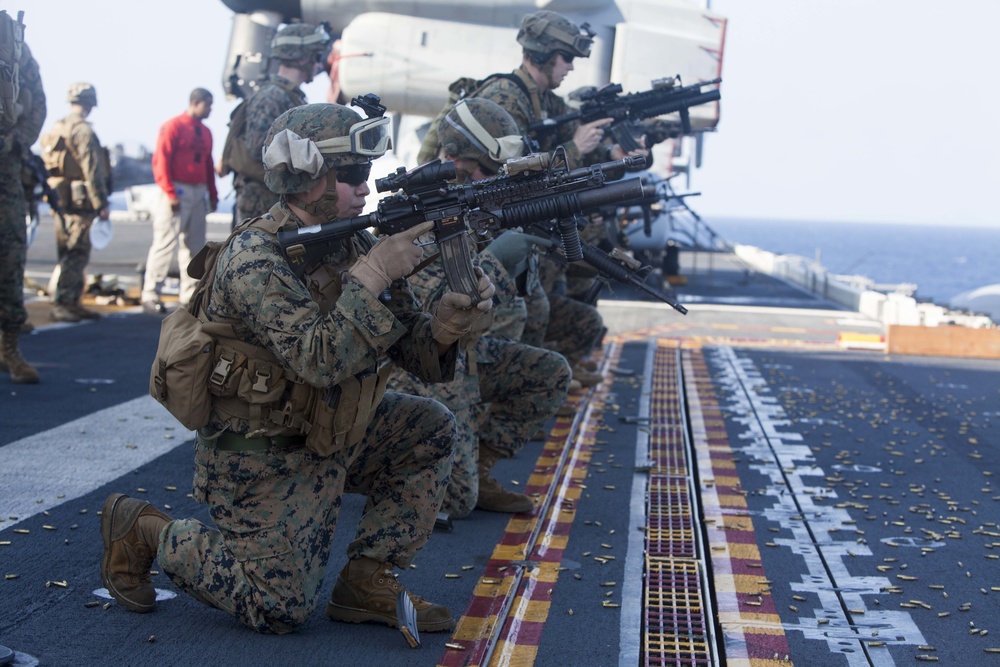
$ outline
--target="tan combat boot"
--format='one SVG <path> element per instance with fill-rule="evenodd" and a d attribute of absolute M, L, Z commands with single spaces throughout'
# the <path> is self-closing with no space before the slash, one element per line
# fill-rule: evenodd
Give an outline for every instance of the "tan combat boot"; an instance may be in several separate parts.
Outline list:
<path fill-rule="evenodd" d="M 498 460 L 502 458 L 500 454 L 486 447 L 480 446 L 479 451 L 478 474 L 479 487 L 476 507 L 483 510 L 506 513 L 524 513 L 531 512 L 534 508 L 533 502 L 527 495 L 506 490 L 501 485 L 491 474 L 492 469 Z"/>
<path fill-rule="evenodd" d="M 104 549 L 101 564 L 101 577 L 105 586 L 117 602 L 131 611 L 142 613 L 150 612 L 155 608 L 156 592 L 151 582 L 150 569 L 158 550 L 160 532 L 172 519 L 155 508 L 149 503 L 120 494 L 112 494 L 107 499 L 102 510 L 101 527 Z"/>
<path fill-rule="evenodd" d="M 39 383 L 39 375 L 36 369 L 29 365 L 18 349 L 18 333 L 0 332 L 0 348 L 2 352 L 0 364 L 0 370 L 10 372 L 12 382 L 16 384 L 34 384 Z"/>
<path fill-rule="evenodd" d="M 577 381 L 584 387 L 593 387 L 603 381 L 603 376 L 597 372 L 587 370 L 579 364 L 572 368 L 572 379 Z"/>
<path fill-rule="evenodd" d="M 396 611 L 398 594 L 405 588 L 393 576 L 391 564 L 379 562 L 369 558 L 362 557 L 348 562 L 339 574 L 326 609 L 326 615 L 333 620 L 352 623 L 375 622 L 383 623 L 391 627 L 398 627 Z M 451 613 L 446 606 L 433 604 L 407 591 L 416 613 L 417 629 L 421 632 L 437 632 L 450 630 L 456 625 Z"/>

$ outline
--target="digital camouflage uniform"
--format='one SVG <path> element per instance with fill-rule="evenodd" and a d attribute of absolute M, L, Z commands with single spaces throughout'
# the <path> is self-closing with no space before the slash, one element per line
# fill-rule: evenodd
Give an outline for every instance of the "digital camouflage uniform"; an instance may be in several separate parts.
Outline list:
<path fill-rule="evenodd" d="M 78 165 L 86 191 L 86 198 L 79 200 L 70 197 L 68 201 L 62 202 L 64 213 L 56 222 L 55 232 L 60 273 L 53 300 L 55 304 L 67 307 L 77 306 L 83 294 L 86 268 L 89 262 L 91 253 L 90 229 L 100 210 L 108 206 L 109 188 L 109 167 L 105 152 L 91 126 L 82 116 L 76 113 L 72 113 L 56 122 L 46 135 L 53 136 L 61 135 L 68 139 L 66 148 L 72 160 Z"/>
<path fill-rule="evenodd" d="M 307 103 L 305 94 L 298 85 L 284 77 L 276 75 L 246 100 L 246 115 L 243 135 L 241 139 L 246 146 L 250 154 L 262 167 L 261 154 L 268 132 L 274 120 L 287 110 Z M 259 216 L 268 211 L 278 198 L 266 186 L 262 181 L 245 174 L 235 173 L 234 184 L 237 194 L 236 204 L 238 221 Z"/>
<path fill-rule="evenodd" d="M 535 274 L 529 271 L 529 285 L 525 300 L 527 319 L 521 341 L 529 345 L 543 347 L 559 352 L 573 366 L 589 354 L 602 337 L 604 328 L 601 316 L 593 307 L 557 294 L 546 294 Z M 527 96 L 518 84 L 506 78 L 495 78 L 476 91 L 475 96 L 492 100 L 507 111 L 515 121 L 523 134 L 528 134 L 527 128 L 535 121 L 571 112 L 565 101 L 551 90 L 541 91 L 523 65 L 512 73 L 523 81 L 531 95 Z M 538 140 L 541 151 L 550 152 L 560 146 L 564 148 L 569 168 L 574 169 L 594 160 L 594 152 L 582 157 L 572 140 L 578 124 L 570 121 L 560 126 L 554 131 L 533 137 Z M 507 313 L 498 313 L 498 317 L 507 318 Z"/>
<path fill-rule="evenodd" d="M 530 124 L 539 120 L 565 114 L 572 111 L 563 99 L 550 90 L 542 91 L 523 65 L 512 73 L 523 82 L 530 94 L 526 95 L 521 86 L 507 78 L 497 77 L 489 81 L 475 92 L 474 96 L 491 100 L 501 106 L 512 116 L 522 134 L 528 135 L 528 128 Z M 570 168 L 574 169 L 584 165 L 583 158 L 572 139 L 579 123 L 573 121 L 560 125 L 556 130 L 532 137 L 538 141 L 542 152 L 553 152 L 559 145 L 564 148 Z"/>
<path fill-rule="evenodd" d="M 22 158 L 39 136 L 46 114 L 46 101 L 38 66 L 28 47 L 24 43 L 19 64 L 20 87 L 19 106 L 21 110 L 16 124 L 8 130 L 0 130 L 0 332 L 15 334 L 27 320 L 27 313 L 24 306 L 23 283 L 26 254 L 26 203 L 22 180 Z"/>
<path fill-rule="evenodd" d="M 485 447 L 505 458 L 512 458 L 521 450 L 528 439 L 565 401 L 570 373 L 566 361 L 557 353 L 517 342 L 517 337 L 508 338 L 492 326 L 484 332 L 471 334 L 462 340 L 454 381 L 430 385 L 402 369 L 395 370 L 389 386 L 394 390 L 436 399 L 449 408 L 455 416 L 457 430 L 453 468 L 442 510 L 454 518 L 466 517 L 476 506 L 479 493 L 479 448 Z M 435 261 L 410 279 L 415 291 L 427 309 L 444 291 L 447 285 L 442 262 Z M 497 300 L 505 304 L 517 299 L 516 287 L 501 263 L 495 260 L 488 248 L 478 256 L 478 264 L 496 287 Z"/>
<path fill-rule="evenodd" d="M 257 631 L 284 633 L 302 624 L 317 604 L 343 492 L 367 494 L 366 510 L 347 552 L 351 558 L 362 556 L 406 568 L 431 532 L 451 468 L 454 421 L 448 410 L 433 400 L 387 392 L 360 442 L 322 457 L 301 445 L 231 453 L 202 443 L 197 447 L 194 496 L 209 505 L 217 531 L 194 519 L 172 520 L 161 532 L 157 557 L 161 566 L 175 584 L 199 600 L 226 611 Z M 352 279 L 341 283 L 341 272 L 357 260 L 358 245 L 325 258 L 339 295 L 329 307 L 291 271 L 273 234 L 242 226 L 220 256 L 208 309 L 211 318 L 234 322 L 236 336 L 277 356 L 291 374 L 316 387 L 332 387 L 389 359 L 428 382 L 453 379 L 456 347 L 440 358 L 431 332 L 431 317 L 421 311 L 405 281 L 392 283 L 392 298 L 386 305 Z M 247 433 L 247 421 L 224 422 L 214 410 L 208 430 L 217 431 L 227 425 L 235 433 Z M 271 212 L 292 216 L 282 202 Z"/>

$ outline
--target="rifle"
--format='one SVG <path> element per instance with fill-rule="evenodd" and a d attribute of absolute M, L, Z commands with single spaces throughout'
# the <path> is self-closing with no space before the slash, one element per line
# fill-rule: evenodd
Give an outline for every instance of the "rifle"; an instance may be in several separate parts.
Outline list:
<path fill-rule="evenodd" d="M 688 310 L 665 292 L 645 283 L 645 279 L 652 267 L 644 266 L 635 259 L 620 252 L 617 248 L 608 254 L 596 246 L 580 241 L 581 259 L 605 278 L 609 278 L 633 287 L 669 305 L 682 314 L 687 314 Z M 550 238 L 554 237 L 556 233 L 553 223 L 536 223 L 531 226 L 531 232 Z M 577 225 L 575 218 L 572 224 Z"/>
<path fill-rule="evenodd" d="M 63 213 L 60 204 L 60 199 L 58 193 L 49 185 L 48 181 L 49 173 L 41 157 L 29 151 L 22 159 L 23 165 L 29 170 L 33 177 L 41 187 L 44 198 L 57 218 L 62 219 Z"/>
<path fill-rule="evenodd" d="M 645 156 L 635 156 L 569 171 L 564 161 L 556 167 L 548 154 L 534 154 L 508 161 L 494 178 L 467 184 L 449 185 L 456 176 L 454 162 L 436 159 L 407 172 L 402 166 L 394 173 L 375 181 L 377 192 L 396 192 L 382 199 L 374 213 L 278 233 L 278 240 L 292 269 L 300 276 L 357 231 L 372 227 L 382 234 L 395 234 L 427 221 L 433 221 L 435 236 L 450 289 L 479 300 L 470 245 L 465 237 L 468 232 L 481 239 L 501 229 L 529 226 L 536 222 L 559 220 L 558 229 L 566 254 L 572 261 L 582 258 L 579 235 L 573 216 L 580 212 L 643 196 L 643 186 L 639 178 L 611 182 L 630 169 L 643 167 Z"/>
<path fill-rule="evenodd" d="M 687 86 L 681 86 L 680 75 L 654 80 L 650 90 L 636 93 L 622 94 L 622 85 L 612 84 L 578 95 L 582 101 L 579 110 L 534 122 L 528 126 L 529 134 L 543 133 L 554 130 L 563 124 L 573 121 L 578 121 L 583 124 L 604 118 L 613 118 L 609 129 L 617 143 L 627 152 L 641 147 L 632 133 L 642 120 L 679 111 L 681 131 L 684 135 L 691 133 L 689 108 L 720 100 L 721 94 L 718 88 L 702 92 L 702 87 L 721 84 L 721 77 Z"/>

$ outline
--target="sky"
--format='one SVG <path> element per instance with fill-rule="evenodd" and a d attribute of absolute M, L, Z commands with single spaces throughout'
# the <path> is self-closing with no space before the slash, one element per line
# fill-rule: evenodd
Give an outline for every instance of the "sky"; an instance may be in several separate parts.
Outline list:
<path fill-rule="evenodd" d="M 723 68 L 721 119 L 716 132 L 706 138 L 703 167 L 693 174 L 691 188 L 700 191 L 695 210 L 709 217 L 1000 226 L 1000 119 L 1000 86 L 997 82 L 1000 46 L 994 31 L 1000 23 L 1000 0 L 712 0 L 712 10 L 728 18 Z M 192 88 L 205 86 L 215 94 L 215 108 L 207 123 L 213 133 L 218 157 L 234 102 L 225 100 L 221 82 L 233 15 L 220 0 L 91 0 L 22 0 L 21 6 L 4 3 L 10 13 L 25 9 L 26 39 L 40 65 L 50 110 L 44 129 L 67 112 L 66 87 L 75 80 L 94 83 L 99 103 L 90 118 L 103 144 L 123 144 L 131 154 L 142 144 L 152 150 L 159 124 L 184 110 Z M 321 101 L 326 78 L 307 89 L 310 100 Z"/>

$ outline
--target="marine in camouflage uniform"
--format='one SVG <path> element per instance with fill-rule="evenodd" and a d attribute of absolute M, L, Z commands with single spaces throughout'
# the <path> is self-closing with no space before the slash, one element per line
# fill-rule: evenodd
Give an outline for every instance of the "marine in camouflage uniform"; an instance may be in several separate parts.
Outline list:
<path fill-rule="evenodd" d="M 529 512 L 534 508 L 531 498 L 505 489 L 493 477 L 491 471 L 497 460 L 514 457 L 543 423 L 553 416 L 566 399 L 571 370 L 562 356 L 552 351 L 524 344 L 492 328 L 470 334 L 462 343 L 454 381 L 432 385 L 403 370 L 396 370 L 390 382 L 390 389 L 435 399 L 447 406 L 455 416 L 457 431 L 453 470 L 441 510 L 454 518 L 465 518 L 475 508 L 503 512 Z M 478 265 L 497 287 L 498 301 L 509 304 L 517 298 L 517 289 L 509 273 L 488 248 L 478 255 Z M 434 304 L 446 286 L 443 266 L 436 261 L 410 279 L 424 304 Z"/>
<path fill-rule="evenodd" d="M 329 47 L 331 39 L 322 27 L 301 23 L 286 25 L 279 30 L 272 41 L 271 57 L 278 59 L 280 63 L 277 73 L 246 99 L 245 122 L 239 139 L 245 145 L 248 154 L 260 166 L 251 173 L 243 173 L 235 169 L 234 186 L 237 194 L 236 203 L 237 222 L 268 212 L 277 199 L 261 179 L 264 173 L 261 155 L 269 129 L 276 118 L 289 109 L 306 104 L 308 100 L 300 85 L 312 81 L 321 63 L 322 56 Z"/>
<path fill-rule="evenodd" d="M 58 193 L 61 182 L 67 185 L 61 190 L 70 196 L 62 197 L 63 215 L 57 218 L 55 230 L 59 271 L 59 275 L 50 316 L 54 321 L 76 322 L 82 319 L 100 319 L 100 314 L 82 307 L 80 303 L 84 288 L 85 273 L 91 254 L 90 228 L 97 217 L 106 220 L 109 216 L 108 204 L 110 177 L 110 166 L 106 152 L 86 118 L 97 104 L 96 90 L 90 83 L 76 83 L 69 86 L 67 100 L 71 105 L 71 113 L 55 123 L 42 138 L 43 158 L 51 175 L 50 184 Z"/>
<path fill-rule="evenodd" d="M 39 382 L 38 373 L 23 357 L 18 347 L 18 338 L 27 318 L 24 302 L 23 282 L 27 248 L 26 229 L 26 201 L 22 181 L 22 162 L 26 153 L 38 138 L 46 115 L 46 100 L 37 63 L 32 56 L 27 44 L 23 44 L 19 64 L 20 88 L 17 107 L 19 112 L 16 123 L 10 129 L 0 129 L 0 354 L 0 371 L 9 372 L 14 383 L 24 384 Z"/>
<path fill-rule="evenodd" d="M 242 223 L 222 248 L 209 288 L 206 318 L 231 325 L 246 359 L 230 369 L 215 366 L 226 401 L 215 397 L 208 425 L 199 431 L 193 495 L 209 505 L 215 529 L 193 519 L 172 520 L 147 503 L 117 494 L 108 497 L 102 517 L 102 579 L 119 602 L 133 611 L 150 611 L 156 599 L 148 575 L 153 556 L 175 584 L 198 600 L 228 612 L 256 631 L 286 633 L 303 624 L 317 604 L 343 493 L 364 493 L 369 499 L 326 611 L 334 620 L 396 624 L 395 603 L 402 586 L 391 574 L 392 567 L 406 568 L 431 532 L 451 468 L 455 420 L 440 403 L 419 397 L 373 391 L 371 418 L 361 417 L 363 385 L 390 360 L 430 383 L 453 378 L 457 341 L 489 309 L 493 288 L 485 278 L 479 282 L 481 301 L 475 308 L 465 295 L 447 294 L 433 315 L 422 311 L 403 277 L 418 263 L 422 251 L 412 241 L 431 227 L 427 224 L 377 242 L 365 232 L 343 242 L 300 278 L 289 265 L 277 241 L 275 230 L 307 226 L 328 215 L 343 217 L 363 206 L 371 157 L 385 152 L 386 126 L 363 121 L 354 111 L 337 105 L 315 103 L 282 113 L 269 132 L 266 157 L 268 187 L 282 197 L 266 216 Z M 324 404 L 339 415 L 351 405 L 359 410 L 346 439 L 312 440 L 318 419 L 299 436 L 302 415 L 293 400 L 300 388 L 320 402 L 309 416 L 321 414 Z M 420 631 L 448 630 L 455 624 L 448 609 L 412 595 Z M 319 148 L 315 142 L 346 137 L 348 131 L 376 132 L 373 151 L 361 156 L 345 146 Z M 279 361 L 283 377 L 262 376 L 268 358 Z M 378 297 L 388 287 L 392 298 L 384 303 Z M 252 383 L 266 396 L 254 397 Z M 217 342 L 225 353 L 227 339 Z"/>
<path fill-rule="evenodd" d="M 439 400 L 454 413 L 458 431 L 452 475 L 442 509 L 456 519 L 465 517 L 475 508 L 504 512 L 528 512 L 534 508 L 530 497 L 504 489 L 490 473 L 498 459 L 514 457 L 534 433 L 565 401 L 569 379 L 569 367 L 559 354 L 518 342 L 520 324 L 516 315 L 493 326 L 488 322 L 463 340 L 455 380 L 441 384 L 427 384 L 409 372 L 396 371 L 389 385 L 395 389 Z M 454 161 L 459 183 L 495 174 L 507 158 L 520 156 L 525 146 L 513 120 L 502 108 L 487 99 L 469 98 L 459 102 L 440 121 L 437 137 L 441 158 Z M 517 312 L 518 291 L 515 280 L 523 274 L 534 237 L 508 231 L 478 254 L 477 264 L 497 287 L 497 301 L 509 312 Z M 433 306 L 445 291 L 447 283 L 442 262 L 433 262 L 410 279 L 424 306 Z"/>
<path fill-rule="evenodd" d="M 522 134 L 527 134 L 529 125 L 539 120 L 565 114 L 571 111 L 564 99 L 553 92 L 569 70 L 574 57 L 589 57 L 593 34 L 556 12 L 543 10 L 524 16 L 517 38 L 524 51 L 522 65 L 509 77 L 493 77 L 475 92 L 475 96 L 495 102 L 510 114 Z M 543 346 L 561 353 L 573 367 L 574 378 L 589 386 L 600 381 L 600 376 L 579 367 L 579 363 L 590 354 L 603 336 L 603 320 L 595 308 L 556 292 L 546 293 L 535 271 L 529 273 L 524 296 L 527 316 L 522 342 L 535 346 Z M 603 120 L 588 124 L 566 123 L 549 132 L 533 136 L 542 151 L 563 153 L 570 168 L 624 156 L 621 148 L 606 141 L 601 143 Z"/>

